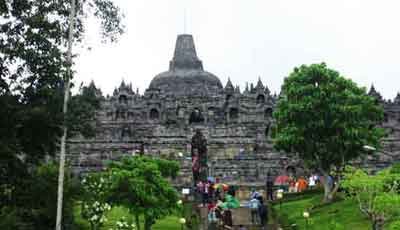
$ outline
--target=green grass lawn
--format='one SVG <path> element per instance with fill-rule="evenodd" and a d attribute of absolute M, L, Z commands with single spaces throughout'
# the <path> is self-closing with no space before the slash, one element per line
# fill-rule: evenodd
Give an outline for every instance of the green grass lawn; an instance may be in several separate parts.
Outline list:
<path fill-rule="evenodd" d="M 341 199 L 331 204 L 317 207 L 311 210 L 310 211 L 310 216 L 308 224 L 308 228 L 306 228 L 306 222 L 303 216 L 304 211 L 320 203 L 322 199 L 322 194 L 309 194 L 311 195 L 306 195 L 299 200 L 283 202 L 280 210 L 279 204 L 275 204 L 274 208 L 280 216 L 286 226 L 296 224 L 298 229 L 333 230 L 347 229 L 354 230 L 366 230 L 371 228 L 368 219 L 358 210 L 357 203 L 354 201 L 345 199 Z"/>
<path fill-rule="evenodd" d="M 105 224 L 102 229 L 104 230 L 108 230 L 111 228 L 115 229 L 115 222 L 119 220 L 122 216 L 124 216 L 128 219 L 133 217 L 129 214 L 128 210 L 122 207 L 115 207 L 108 213 L 107 217 L 108 221 Z M 179 217 L 175 216 L 169 216 L 165 218 L 156 222 L 156 224 L 151 228 L 154 230 L 177 230 L 181 229 L 181 227 L 179 223 Z M 87 221 L 83 219 L 82 218 L 80 214 L 80 205 L 76 205 L 75 208 L 74 215 L 76 224 L 78 225 L 79 229 L 84 230 L 88 230 L 91 228 L 90 227 Z M 143 229 L 143 226 L 141 226 L 141 229 Z"/>

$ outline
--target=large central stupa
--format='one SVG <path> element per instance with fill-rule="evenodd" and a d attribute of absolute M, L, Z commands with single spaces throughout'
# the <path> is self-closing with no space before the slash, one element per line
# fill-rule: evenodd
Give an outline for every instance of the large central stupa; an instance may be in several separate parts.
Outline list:
<path fill-rule="evenodd" d="M 202 61 L 197 56 L 195 47 L 192 35 L 184 34 L 178 36 L 173 59 L 170 62 L 169 70 L 159 74 L 153 79 L 148 89 L 157 90 L 166 95 L 183 96 L 196 96 L 213 95 L 222 93 L 223 88 L 219 78 L 211 73 L 204 71 Z"/>

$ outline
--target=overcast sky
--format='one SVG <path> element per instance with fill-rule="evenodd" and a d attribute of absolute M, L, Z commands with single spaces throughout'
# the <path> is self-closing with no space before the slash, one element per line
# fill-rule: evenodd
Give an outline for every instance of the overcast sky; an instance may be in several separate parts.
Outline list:
<path fill-rule="evenodd" d="M 115 0 L 125 15 L 126 32 L 117 44 L 101 44 L 94 23 L 90 22 L 85 43 L 93 49 L 81 49 L 76 68 L 77 74 L 76 81 L 89 82 L 92 78 L 105 94 L 112 94 L 113 89 L 119 85 L 122 79 L 139 88 L 142 94 L 155 75 L 166 70 L 172 57 L 177 35 L 184 33 L 184 13 L 186 8 L 186 33 L 193 34 L 198 56 L 203 62 L 204 69 L 218 76 L 225 86 L 228 77 L 243 90 L 246 82 L 256 82 L 259 76 L 272 92 L 278 92 L 284 79 L 297 65 L 324 62 L 361 85 L 369 88 L 372 82 L 385 98 L 393 99 L 400 89 L 400 0 L 237 0 Z"/>

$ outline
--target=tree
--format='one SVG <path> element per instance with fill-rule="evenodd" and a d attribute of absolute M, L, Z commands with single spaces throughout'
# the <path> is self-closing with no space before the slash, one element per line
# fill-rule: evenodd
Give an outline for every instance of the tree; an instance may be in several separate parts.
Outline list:
<path fill-rule="evenodd" d="M 78 94 L 73 95 L 70 100 L 68 107 L 69 107 L 69 111 L 67 115 L 67 126 L 69 131 L 68 133 L 68 137 L 76 136 L 81 135 L 85 137 L 92 137 L 96 134 L 95 129 L 95 125 L 96 121 L 95 116 L 96 111 L 100 108 L 100 104 L 103 97 L 101 90 L 97 88 L 93 81 L 88 85 L 82 85 L 80 86 Z"/>
<path fill-rule="evenodd" d="M 338 190 L 340 183 L 340 175 L 346 163 L 365 154 L 363 146 L 368 145 L 379 146 L 379 142 L 384 134 L 383 130 L 375 126 L 383 119 L 383 110 L 372 97 L 368 96 L 365 88 L 360 88 L 352 81 L 343 77 L 336 71 L 328 68 L 323 64 L 303 65 L 296 69 L 285 79 L 274 115 L 275 123 L 273 130 L 274 145 L 276 149 L 297 154 L 310 167 L 318 169 L 326 179 L 333 170 L 339 175 L 334 187 L 330 186 L 327 179 L 323 180 L 324 184 L 324 202 L 329 202 Z"/>
<path fill-rule="evenodd" d="M 56 208 L 55 204 L 57 199 L 57 186 L 58 164 L 55 162 L 49 162 L 49 163 L 40 165 L 35 171 L 35 173 L 29 181 L 27 186 L 31 187 L 31 189 L 25 189 L 23 195 L 19 193 L 19 196 L 25 196 L 27 200 L 32 202 L 25 204 L 26 209 L 30 211 L 30 208 L 33 208 L 32 213 L 35 229 L 54 229 L 54 221 L 56 217 Z M 73 225 L 73 209 L 74 201 L 77 197 L 78 189 L 79 185 L 75 184 L 75 180 L 72 178 L 72 174 L 68 169 L 65 174 L 66 176 L 64 183 L 64 190 L 65 204 L 63 207 L 64 219 L 63 228 Z M 45 196 L 42 194 L 48 194 Z"/>
<path fill-rule="evenodd" d="M 178 163 L 166 160 L 157 159 L 153 159 L 146 157 L 136 156 L 134 157 L 125 157 L 119 162 L 114 162 L 110 164 L 108 169 L 112 179 L 111 193 L 112 203 L 127 207 L 136 218 L 136 227 L 140 230 L 139 216 L 143 215 L 145 220 L 144 225 L 144 230 L 149 230 L 156 220 L 172 213 L 177 207 L 178 195 L 176 191 L 171 185 L 166 178 L 176 175 L 179 168 Z"/>
<path fill-rule="evenodd" d="M 52 146 L 53 144 L 49 142 L 42 141 L 41 138 L 45 138 L 50 134 L 42 133 L 51 128 L 41 117 L 42 111 L 47 111 L 45 107 L 39 109 L 35 112 L 36 116 L 32 117 L 32 113 L 29 115 L 18 116 L 25 112 L 23 106 L 16 103 L 14 108 L 16 117 L 0 118 L 0 120 L 14 120 L 19 122 L 23 119 L 32 120 L 25 124 L 31 123 L 29 126 L 21 127 L 21 136 L 13 136 L 12 134 L 15 130 L 8 128 L 19 123 L 9 123 L 5 126 L 0 127 L 0 131 L 4 131 L 9 130 L 11 137 L 5 135 L 0 137 L 2 140 L 6 139 L 15 141 L 18 145 L 20 137 L 28 140 L 21 140 L 24 146 L 19 145 L 14 148 L 8 148 L 13 145 L 12 142 L 1 142 L 5 145 L 0 145 L 0 149 L 3 150 L 0 155 L 0 203 L 5 205 L 5 207 L 12 207 L 13 213 L 20 223 L 30 223 L 31 219 L 38 223 L 43 223 L 43 225 L 34 225 L 39 229 L 48 229 L 48 220 L 51 218 L 53 226 L 56 218 L 54 204 L 56 203 L 57 183 L 56 179 L 58 171 L 53 169 L 57 165 L 52 162 L 51 167 L 46 165 L 42 165 L 42 155 L 46 145 Z M 71 134 L 81 133 L 88 137 L 94 134 L 93 124 L 94 120 L 93 114 L 99 103 L 101 97 L 95 96 L 92 92 L 102 93 L 92 84 L 88 86 L 82 86 L 80 92 L 72 97 L 70 103 L 72 104 L 68 120 L 68 126 L 71 127 Z M 69 194 L 69 188 L 71 184 L 70 176 L 67 168 L 67 180 L 63 183 L 66 188 L 65 194 L 67 203 L 62 209 L 68 211 L 62 216 L 66 219 L 64 226 L 70 222 L 71 217 L 69 209 L 72 203 Z M 38 215 L 38 203 L 32 201 L 40 201 L 43 209 L 48 209 L 52 215 Z M 47 168 L 48 174 L 43 174 L 43 168 Z M 42 202 L 40 197 L 48 199 Z M 43 196 L 44 191 L 50 196 Z M 53 205 L 53 209 L 46 205 Z M 51 151 L 45 153 L 51 155 Z M 27 218 L 27 216 L 35 216 L 31 218 Z M 39 152 L 30 153 L 35 150 Z M 49 118 L 49 123 L 53 122 Z M 15 151 L 20 151 L 18 155 Z M 40 174 L 35 173 L 40 170 Z M 51 113 L 47 116 L 51 117 Z"/>
<path fill-rule="evenodd" d="M 72 77 L 71 67 L 73 63 L 72 45 L 81 42 L 85 31 L 85 20 L 91 11 L 100 21 L 103 40 L 114 41 L 122 31 L 120 11 L 111 0 L 78 0 L 74 1 L 66 0 L 49 1 L 45 0 L 6 0 L 0 2 L 0 65 L 0 102 L 2 113 L 8 116 L 0 119 L 0 139 L 2 154 L 0 164 L 0 173 L 1 179 L 5 178 L 7 183 L 18 184 L 24 171 L 24 162 L 37 163 L 46 155 L 53 156 L 59 147 L 57 143 L 62 135 L 61 153 L 63 151 L 67 134 L 67 129 L 65 125 L 66 111 L 69 94 L 69 81 Z M 61 159 L 60 175 L 62 175 L 63 164 Z M 61 176 L 59 185 L 63 185 Z M 17 178 L 17 180 L 10 180 L 6 178 Z M 76 3 L 76 7 L 72 7 L 72 3 Z M 65 92 L 65 100 L 63 100 L 63 92 Z M 71 22 L 76 22 L 74 27 Z M 62 196 L 58 201 L 62 202 Z M 19 160 L 23 157 L 24 161 Z"/>
<path fill-rule="evenodd" d="M 383 170 L 376 175 L 369 175 L 360 169 L 356 170 L 352 169 L 345 173 L 345 179 L 343 183 L 343 187 L 347 192 L 351 198 L 353 198 L 358 202 L 360 211 L 366 215 L 371 221 L 372 229 L 377 230 L 383 229 L 384 224 L 399 217 L 400 217 L 400 195 L 397 191 L 399 187 L 399 183 L 392 183 L 395 181 L 400 181 L 400 174 L 392 173 L 390 169 Z"/>
<path fill-rule="evenodd" d="M 66 58 L 68 35 L 68 19 L 71 0 L 65 0 L 50 1 L 44 0 L 5 0 L 0 3 L 0 111 L 3 116 L 0 120 L 0 137 L 2 157 L 9 162 L 15 159 L 15 155 L 25 155 L 27 161 L 36 163 L 47 155 L 53 155 L 58 149 L 58 142 L 62 133 L 61 126 L 64 120 L 64 116 L 62 112 L 63 103 L 64 79 L 67 75 L 66 71 L 68 66 Z M 85 23 L 89 11 L 93 12 L 100 20 L 102 27 L 102 38 L 115 41 L 119 34 L 123 32 L 119 10 L 110 0 L 77 0 L 76 15 L 76 26 L 74 32 L 74 44 L 80 43 L 84 35 Z"/>
<path fill-rule="evenodd" d="M 58 165 L 56 162 L 42 163 L 30 171 L 30 173 L 25 175 L 25 179 L 21 181 L 17 188 L 14 189 L 14 196 L 18 197 L 12 202 L 1 203 L 4 213 L 0 215 L 0 229 L 38 229 L 47 230 L 54 229 L 54 224 L 56 217 L 56 208 L 55 204 L 57 200 L 57 185 Z M 63 218 L 64 216 L 63 228 L 68 229 L 72 229 L 74 224 L 73 210 L 74 200 L 77 199 L 78 192 L 78 185 L 69 170 L 66 170 L 66 175 L 64 183 L 64 194 L 65 204 L 63 207 Z"/>

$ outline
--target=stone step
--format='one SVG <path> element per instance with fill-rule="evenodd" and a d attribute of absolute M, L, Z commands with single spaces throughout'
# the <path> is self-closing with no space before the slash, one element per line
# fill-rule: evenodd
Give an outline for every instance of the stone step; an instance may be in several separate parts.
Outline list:
<path fill-rule="evenodd" d="M 263 228 L 259 225 L 253 224 L 251 220 L 251 213 L 249 208 L 247 207 L 241 207 L 236 209 L 232 209 L 232 217 L 233 225 L 232 230 L 239 230 L 239 226 L 242 226 L 246 228 L 246 230 L 260 230 Z M 207 219 L 207 208 L 205 207 L 199 207 L 200 214 L 200 218 L 201 218 L 203 222 L 204 230 L 213 230 L 213 229 L 209 227 Z M 267 225 L 265 229 L 272 230 L 279 229 L 275 226 L 271 225 Z M 223 229 L 230 229 L 227 227 L 225 228 L 215 228 L 216 230 Z"/>

